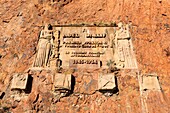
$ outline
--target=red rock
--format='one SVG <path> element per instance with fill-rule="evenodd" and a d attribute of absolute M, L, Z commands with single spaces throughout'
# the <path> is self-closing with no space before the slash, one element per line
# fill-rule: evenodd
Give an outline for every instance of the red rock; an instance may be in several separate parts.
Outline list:
<path fill-rule="evenodd" d="M 0 53 L 5 57 L 0 58 L 0 73 L 8 73 L 0 76 L 0 80 L 4 83 L 0 85 L 5 89 L 9 90 L 6 94 L 10 93 L 9 85 L 11 78 L 11 73 L 21 72 L 31 67 L 34 57 L 35 50 L 31 50 L 30 47 L 35 48 L 38 40 L 38 34 L 44 22 L 53 22 L 62 24 L 71 23 L 80 23 L 85 22 L 89 23 L 100 22 L 111 22 L 115 21 L 117 22 L 122 21 L 126 23 L 132 22 L 131 33 L 138 63 L 139 69 L 147 73 L 151 71 L 157 72 L 161 79 L 160 82 L 164 93 L 165 99 L 163 99 L 158 93 L 150 93 L 147 101 L 149 113 L 160 112 L 170 112 L 168 108 L 169 106 L 163 100 L 170 100 L 170 86 L 169 82 L 170 70 L 169 56 L 167 56 L 169 49 L 170 41 L 168 37 L 170 37 L 169 27 L 170 19 L 170 13 L 169 6 L 170 2 L 167 0 L 161 1 L 148 0 L 143 1 L 129 0 L 123 1 L 119 0 L 115 1 L 111 0 L 71 0 L 73 1 L 68 0 L 51 3 L 51 0 L 34 0 L 31 2 L 27 0 L 22 1 L 18 0 L 12 1 L 1 0 L 0 4 L 4 7 L 0 7 L 0 47 L 5 44 L 7 46 L 3 49 L 0 49 Z M 84 76 L 84 72 L 78 72 L 75 75 L 76 80 L 75 91 L 77 93 L 87 93 L 85 99 L 81 100 L 78 99 L 78 106 L 72 108 L 72 105 L 78 97 L 74 94 L 62 99 L 66 100 L 53 105 L 48 100 L 52 96 L 46 92 L 50 92 L 52 87 L 50 77 L 48 78 L 45 72 L 41 73 L 47 78 L 43 83 L 41 78 L 36 77 L 37 75 L 41 76 L 40 72 L 35 72 L 33 75 L 33 83 L 32 92 L 24 102 L 21 101 L 15 109 L 14 112 L 22 113 L 26 109 L 36 112 L 36 110 L 33 110 L 34 105 L 32 103 L 36 97 L 37 94 L 41 94 L 43 102 L 38 101 L 36 107 L 45 112 L 85 112 L 95 113 L 98 112 L 110 112 L 114 113 L 121 112 L 142 112 L 142 106 L 140 100 L 139 84 L 138 83 L 137 78 L 129 77 L 124 72 L 124 77 L 118 75 L 119 95 L 114 98 L 112 102 L 109 98 L 105 98 L 99 93 L 90 94 L 96 90 L 96 88 L 97 72 L 92 72 L 96 74 L 89 76 Z M 15 60 L 11 56 L 15 53 L 23 54 L 24 52 L 28 57 Z M 2 42 L 1 39 L 6 36 L 10 37 L 6 42 Z M 1 107 L 6 107 L 6 104 L 0 100 Z M 100 106 L 98 106 L 96 100 L 101 98 Z M 21 10 L 23 15 L 17 16 Z M 41 108 L 41 106 L 46 106 L 45 108 Z M 49 107 L 51 111 L 48 110 Z"/>

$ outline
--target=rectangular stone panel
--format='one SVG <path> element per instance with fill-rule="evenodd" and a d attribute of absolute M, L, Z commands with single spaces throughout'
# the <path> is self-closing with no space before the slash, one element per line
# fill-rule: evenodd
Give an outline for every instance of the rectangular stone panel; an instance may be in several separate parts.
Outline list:
<path fill-rule="evenodd" d="M 101 64 L 102 63 L 98 60 L 93 59 L 95 60 L 91 59 L 93 60 L 87 60 L 77 59 L 70 59 L 69 62 L 69 67 L 72 68 L 81 68 L 79 69 L 83 68 L 87 68 L 88 65 L 88 68 L 100 68 Z"/>
<path fill-rule="evenodd" d="M 158 76 L 155 74 L 150 74 L 146 75 L 143 75 L 142 78 L 142 90 L 160 90 L 161 89 L 160 86 L 158 79 Z"/>
<path fill-rule="evenodd" d="M 138 67 L 137 68 L 137 63 L 133 49 L 132 42 L 132 40 L 130 39 L 124 39 L 122 40 L 117 40 L 118 44 L 117 42 L 117 58 L 119 61 L 122 67 L 120 68 L 129 69 L 137 69 Z"/>
<path fill-rule="evenodd" d="M 37 47 L 37 51 L 33 65 L 33 69 L 35 70 L 41 68 L 59 69 L 64 68 L 62 69 L 76 68 L 91 69 L 95 69 L 102 68 L 107 69 L 116 65 L 117 68 L 122 69 L 138 69 L 137 64 L 134 52 L 132 43 L 132 39 L 129 30 L 129 25 L 124 25 L 121 23 L 117 26 L 119 27 L 107 26 L 98 27 L 89 25 L 90 26 L 70 25 L 54 25 L 52 30 L 50 29 L 46 29 L 49 27 L 45 26 L 44 28 L 40 33 L 39 41 Z"/>
<path fill-rule="evenodd" d="M 111 74 L 101 75 L 99 76 L 98 85 L 98 89 L 101 90 L 114 90 L 112 89 L 116 88 L 116 83 L 114 74 L 113 73 Z"/>
<path fill-rule="evenodd" d="M 71 90 L 71 81 L 72 75 L 70 74 L 63 74 L 57 73 L 54 78 L 54 91 L 57 90 L 63 90 L 61 89 Z"/>
<path fill-rule="evenodd" d="M 112 43 L 112 42 L 114 38 L 114 33 L 115 29 L 112 27 L 61 27 L 60 29 L 58 28 L 55 29 L 60 30 L 60 45 L 59 54 L 60 52 L 59 58 L 62 62 L 62 67 L 65 68 L 83 68 L 94 69 L 99 68 L 102 66 L 103 68 L 107 68 L 108 67 L 107 65 L 108 61 L 113 60 L 114 58 Z M 97 62 L 99 63 L 94 63 Z"/>
<path fill-rule="evenodd" d="M 14 75 L 13 76 L 11 87 L 11 90 L 15 89 L 26 90 L 27 88 L 28 78 L 28 76 L 29 78 L 28 73 L 20 74 L 21 73 L 17 73 Z"/>

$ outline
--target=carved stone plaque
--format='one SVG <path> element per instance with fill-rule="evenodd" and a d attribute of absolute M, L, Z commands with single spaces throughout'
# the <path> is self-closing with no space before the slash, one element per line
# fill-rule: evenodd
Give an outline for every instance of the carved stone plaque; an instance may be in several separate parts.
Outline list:
<path fill-rule="evenodd" d="M 158 76 L 155 74 L 146 74 L 148 75 L 143 75 L 142 78 L 142 90 L 161 90 L 161 88 L 158 80 Z"/>
<path fill-rule="evenodd" d="M 55 75 L 54 82 L 54 88 L 53 86 L 54 91 L 57 90 L 63 90 L 61 89 L 71 90 L 71 80 L 72 76 L 69 74 L 65 74 L 67 75 L 58 73 Z"/>
<path fill-rule="evenodd" d="M 112 43 L 115 30 L 113 27 L 61 27 L 60 30 L 60 46 L 59 53 L 60 51 L 59 59 L 61 59 L 63 69 L 64 68 L 89 68 L 91 69 L 103 67 L 107 67 L 108 61 L 114 60 L 113 48 Z"/>
<path fill-rule="evenodd" d="M 44 28 L 40 33 L 39 41 L 37 47 L 37 51 L 34 62 L 33 67 L 33 69 L 42 68 L 61 69 L 59 68 L 68 69 L 72 68 L 75 69 L 75 68 L 82 69 L 95 69 L 102 68 L 106 69 L 115 66 L 120 69 L 137 69 L 137 64 L 134 52 L 133 53 L 133 49 L 132 40 L 129 31 L 129 26 L 127 25 L 119 24 L 119 27 L 107 26 L 107 27 L 85 26 L 53 26 L 49 25 Z"/>
<path fill-rule="evenodd" d="M 118 41 L 117 45 L 118 43 L 117 51 L 117 55 L 119 56 L 117 56 L 119 60 L 120 63 L 121 61 L 123 65 L 122 68 L 129 69 L 137 69 L 137 64 L 136 59 L 133 52 L 131 39 L 127 40 L 129 39 L 124 39 L 126 40 L 118 40 L 117 43 Z"/>
<path fill-rule="evenodd" d="M 99 90 L 114 90 L 112 89 L 116 88 L 115 78 L 114 74 L 109 74 L 105 75 L 101 75 L 99 76 L 98 87 Z"/>
<path fill-rule="evenodd" d="M 28 78 L 28 74 L 27 73 L 23 74 L 16 73 L 13 77 L 12 82 L 11 88 L 12 90 L 15 89 L 25 90 L 27 87 Z"/>
<path fill-rule="evenodd" d="M 127 25 L 125 26 L 121 26 L 119 30 L 116 30 L 116 34 L 114 42 L 115 44 L 115 55 L 116 65 L 118 68 L 125 69 L 137 69 L 138 67 L 137 68 L 137 63 L 133 48 L 132 39 L 130 35 L 129 28 L 129 26 Z"/>

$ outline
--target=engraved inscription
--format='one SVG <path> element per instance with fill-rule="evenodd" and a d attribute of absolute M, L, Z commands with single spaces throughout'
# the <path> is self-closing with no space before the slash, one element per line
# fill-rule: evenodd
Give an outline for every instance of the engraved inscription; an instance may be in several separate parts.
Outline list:
<path fill-rule="evenodd" d="M 69 67 L 72 68 L 100 68 L 101 64 L 100 66 L 100 61 L 95 59 L 83 59 L 85 60 L 79 59 L 70 59 L 69 62 Z"/>
<path fill-rule="evenodd" d="M 49 28 L 46 26 L 44 30 L 42 30 L 39 39 L 36 56 L 34 61 L 33 68 L 38 67 L 46 68 L 47 67 L 54 69 L 67 68 L 73 67 L 74 68 L 90 68 L 94 69 L 102 67 L 103 68 L 110 68 L 110 66 L 115 66 L 120 69 L 137 69 L 137 64 L 135 56 L 133 49 L 132 40 L 129 30 L 129 25 L 124 25 L 121 23 L 119 23 L 117 28 L 113 27 L 84 27 L 86 26 L 78 27 L 69 27 L 65 26 L 61 27 L 55 27 L 49 26 Z"/>
<path fill-rule="evenodd" d="M 98 64 L 98 60 L 73 60 L 73 64 Z"/>
<path fill-rule="evenodd" d="M 71 42 L 63 42 L 63 43 L 66 49 L 67 48 L 108 48 L 109 46 L 107 42 L 92 41 L 88 41 L 83 43 L 78 41 L 79 42 L 73 41 L 74 42 L 69 41 Z"/>
<path fill-rule="evenodd" d="M 129 30 L 129 26 L 126 26 L 120 25 L 120 29 L 116 31 L 115 44 L 116 42 L 115 51 L 116 51 L 115 56 L 117 67 L 117 68 L 132 69 L 137 69 L 137 64 L 133 49 L 132 42 L 132 40 L 130 36 Z"/>
<path fill-rule="evenodd" d="M 62 67 L 65 68 L 71 67 L 76 68 L 92 68 L 92 69 L 96 68 L 100 68 L 101 63 L 102 65 L 102 67 L 108 67 L 107 64 L 108 60 L 110 60 L 114 59 L 114 55 L 112 51 L 113 49 L 111 45 L 111 43 L 113 39 L 114 38 L 109 35 L 112 33 L 114 33 L 115 29 L 111 27 L 99 27 L 101 28 L 95 27 L 65 27 L 61 29 L 61 36 L 60 41 L 61 39 L 60 50 L 60 55 L 59 57 L 62 61 Z"/>

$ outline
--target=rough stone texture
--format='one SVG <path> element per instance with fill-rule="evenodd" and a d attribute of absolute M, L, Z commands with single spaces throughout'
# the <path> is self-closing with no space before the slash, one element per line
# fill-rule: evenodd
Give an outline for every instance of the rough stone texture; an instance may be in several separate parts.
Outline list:
<path fill-rule="evenodd" d="M 75 89 L 76 93 L 68 97 L 63 98 L 55 104 L 51 105 L 52 101 L 52 94 L 50 93 L 52 81 L 51 74 L 43 71 L 38 72 L 34 72 L 34 77 L 32 90 L 28 98 L 21 101 L 18 105 L 15 103 L 13 104 L 18 106 L 13 110 L 12 105 L 13 101 L 8 96 L 11 80 L 12 73 L 22 72 L 27 69 L 32 65 L 38 41 L 38 34 L 42 27 L 40 27 L 46 23 L 58 24 L 81 23 L 85 22 L 90 23 L 96 22 L 101 24 L 115 21 L 117 22 L 122 21 L 126 23 L 132 23 L 131 30 L 131 34 L 133 38 L 133 42 L 139 68 L 144 73 L 156 72 L 159 76 L 160 84 L 162 88 L 162 92 L 163 98 L 159 98 L 155 92 L 149 94 L 149 97 L 147 101 L 149 113 L 159 112 L 168 113 L 170 108 L 168 108 L 170 97 L 170 68 L 170 39 L 169 41 L 170 33 L 170 12 L 169 8 L 170 4 L 170 0 L 143 0 L 145 1 L 137 0 L 80 0 L 68 0 L 51 3 L 51 0 L 34 0 L 30 1 L 26 0 L 1 0 L 0 3 L 2 7 L 0 7 L 0 88 L 3 88 L 5 92 L 5 96 L 0 102 L 1 106 L 0 111 L 4 112 L 13 111 L 14 113 L 23 112 L 28 112 L 32 110 L 35 112 L 78 112 L 96 112 L 100 113 L 105 112 L 135 112 L 139 113 L 142 112 L 142 107 L 138 82 L 138 78 L 125 73 L 118 77 L 119 95 L 111 98 L 105 97 L 98 92 L 93 93 L 97 76 L 95 76 L 95 71 L 90 75 L 86 69 L 86 73 L 81 71 L 74 75 L 76 80 Z M 87 85 L 92 84 L 94 85 Z"/>
<path fill-rule="evenodd" d="M 152 113 L 156 112 L 161 113 L 165 113 L 163 112 L 168 113 L 169 111 L 169 103 L 167 99 L 164 94 L 165 93 L 161 93 L 160 91 L 145 91 L 142 95 L 141 101 L 142 103 L 142 112 L 150 112 L 148 113 L 152 112 L 150 113 L 154 112 Z M 155 106 L 154 108 L 151 106 Z"/>

